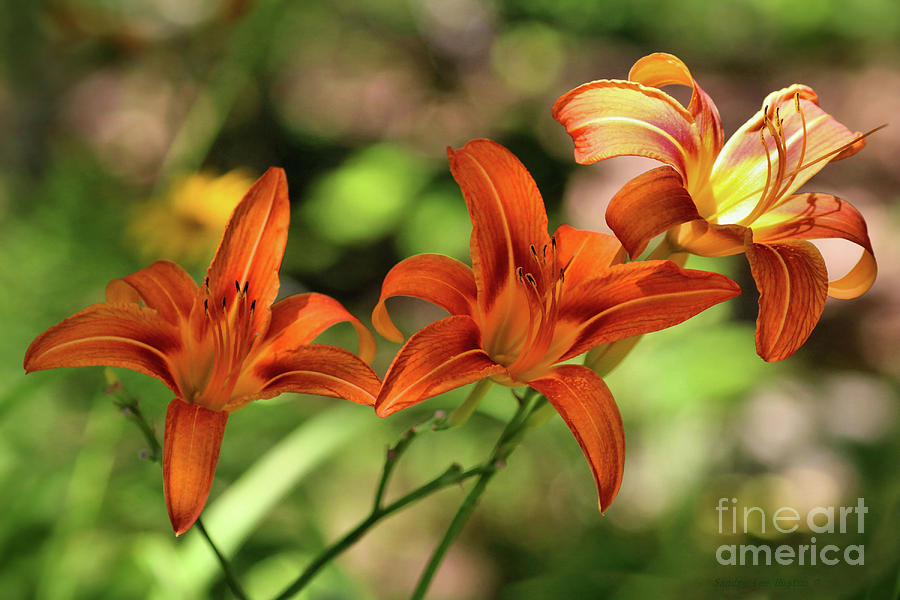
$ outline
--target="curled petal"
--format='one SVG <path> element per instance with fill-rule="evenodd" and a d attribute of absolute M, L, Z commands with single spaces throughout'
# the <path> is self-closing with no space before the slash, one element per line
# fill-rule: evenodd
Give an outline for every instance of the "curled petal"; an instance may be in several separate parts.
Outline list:
<path fill-rule="evenodd" d="M 107 366 L 127 368 L 158 378 L 177 394 L 179 391 L 170 357 L 182 350 L 182 342 L 177 329 L 163 319 L 156 311 L 132 304 L 119 304 L 99 303 L 89 307 L 45 331 L 32 342 L 25 354 L 24 367 L 27 372 L 60 367 L 93 366 Z"/>
<path fill-rule="evenodd" d="M 476 323 L 469 316 L 451 316 L 427 326 L 412 336 L 399 351 L 389 368 L 375 406 L 377 415 L 386 416 L 431 397 L 493 375 L 503 373 L 505 368 L 491 360 L 481 347 L 481 333 Z"/>
<path fill-rule="evenodd" d="M 170 402 L 166 418 L 163 461 L 164 494 L 171 523 L 177 537 L 187 531 L 200 515 L 206 502 L 214 476 L 228 415 L 226 411 L 216 411 L 175 398 Z"/>
<path fill-rule="evenodd" d="M 804 241 L 789 241 L 764 244 L 756 243 L 748 244 L 746 255 L 760 293 L 756 335 L 757 353 L 767 361 L 777 361 L 789 357 L 805 342 L 817 323 L 824 308 L 828 287 L 826 267 L 820 253 L 811 243 Z"/>
<path fill-rule="evenodd" d="M 865 250 L 854 268 L 843 277 L 828 284 L 828 296 L 846 299 L 857 297 L 869 289 L 874 282 L 877 272 L 877 267 L 863 216 L 849 203 L 829 194 L 809 193 L 794 196 L 774 210 L 764 215 L 766 226 L 753 225 L 753 241 L 764 243 L 788 240 L 842 238 L 861 246 Z"/>
<path fill-rule="evenodd" d="M 503 293 L 515 287 L 516 267 L 531 264 L 531 248 L 550 244 L 547 228 L 547 218 L 542 198 L 529 172 L 513 154 L 501 145 L 489 140 L 472 140 L 459 150 L 448 149 L 450 169 L 464 196 L 473 226 L 470 249 L 478 292 L 478 301 L 484 313 L 489 313 Z"/>
<path fill-rule="evenodd" d="M 688 108 L 699 128 L 701 140 L 704 146 L 703 155 L 714 158 L 723 145 L 723 135 L 719 113 L 716 106 L 712 100 L 693 78 L 687 66 L 676 56 L 665 53 L 655 53 L 639 59 L 629 72 L 629 80 L 651 87 L 661 87 L 667 85 L 685 85 L 693 90 Z"/>
<path fill-rule="evenodd" d="M 601 378 L 587 367 L 576 365 L 562 365 L 554 368 L 548 375 L 529 382 L 530 386 L 544 395 L 560 414 L 580 445 L 592 471 L 598 491 L 599 510 L 605 511 L 615 498 L 620 487 L 624 471 L 625 441 L 622 420 L 611 393 Z"/>
<path fill-rule="evenodd" d="M 309 343 L 325 330 L 339 322 L 350 322 L 357 334 L 359 345 L 359 357 L 368 364 L 375 357 L 376 343 L 373 335 L 365 325 L 345 309 L 341 303 L 327 295 L 316 293 L 306 293 L 290 296 L 279 301 L 272 307 L 271 322 L 263 344 L 268 348 L 267 352 L 277 353 L 283 350 L 292 349 Z"/>
<path fill-rule="evenodd" d="M 272 167 L 256 181 L 235 209 L 227 226 L 207 274 L 212 296 L 211 305 L 217 306 L 224 301 L 230 306 L 238 292 L 236 286 L 243 288 L 247 285 L 249 297 L 257 301 L 255 318 L 261 321 L 268 315 L 268 309 L 275 299 L 279 286 L 278 272 L 286 243 L 290 212 L 286 176 L 282 169 Z"/>
<path fill-rule="evenodd" d="M 567 297 L 560 309 L 560 322 L 565 325 L 572 342 L 563 345 L 569 348 L 559 360 L 567 360 L 601 344 L 666 328 L 677 324 L 720 302 L 730 299 L 740 293 L 740 287 L 727 277 L 714 273 L 680 268 L 670 261 L 643 261 L 614 266 L 599 276 L 582 284 Z"/>
<path fill-rule="evenodd" d="M 633 259 L 642 253 L 651 239 L 674 226 L 701 218 L 688 191 L 683 187 L 681 176 L 671 167 L 663 166 L 637 176 L 620 189 L 611 200 L 607 208 L 606 221 Z"/>
<path fill-rule="evenodd" d="M 828 282 L 828 296 L 840 299 L 850 299 L 855 298 L 866 292 L 873 284 L 877 275 L 877 264 L 872 253 L 864 251 L 858 262 L 849 272 L 839 279 Z"/>
<path fill-rule="evenodd" d="M 567 225 L 560 225 L 553 235 L 557 245 L 557 258 L 560 270 L 564 271 L 564 296 L 567 289 L 573 289 L 586 280 L 594 277 L 599 272 L 613 265 L 624 262 L 625 254 L 621 243 L 616 237 L 606 234 L 577 229 Z"/>
<path fill-rule="evenodd" d="M 170 323 L 177 324 L 181 321 L 187 321 L 198 293 L 197 286 L 191 277 L 178 265 L 169 261 L 159 261 L 124 278 L 112 280 L 107 286 L 106 293 L 108 302 L 127 302 L 136 303 L 140 300 L 148 307 L 157 311 Z"/>
<path fill-rule="evenodd" d="M 312 394 L 346 399 L 356 403 L 373 406 L 382 382 L 368 365 L 358 357 L 342 349 L 326 345 L 308 344 L 292 350 L 282 351 L 262 360 L 252 368 L 252 375 L 260 382 L 254 386 L 256 390 L 243 400 L 228 406 L 228 410 L 235 411 L 255 398 L 271 398 L 286 392 Z"/>
<path fill-rule="evenodd" d="M 386 276 L 382 285 L 381 295 L 372 315 L 373 326 L 385 338 L 395 342 L 403 342 L 404 336 L 390 319 L 385 303 L 388 298 L 396 296 L 409 296 L 429 301 L 445 309 L 452 315 L 473 315 L 476 298 L 476 285 L 472 269 L 457 260 L 446 256 L 434 254 L 421 254 L 405 259 L 393 267 Z"/>
<path fill-rule="evenodd" d="M 584 165 L 620 155 L 635 155 L 656 159 L 673 167 L 688 181 L 694 181 L 699 159 L 700 139 L 692 116 L 681 104 L 660 90 L 633 82 L 617 80 L 600 80 L 581 85 L 559 98 L 553 108 L 553 117 L 563 125 L 575 143 L 575 160 Z"/>

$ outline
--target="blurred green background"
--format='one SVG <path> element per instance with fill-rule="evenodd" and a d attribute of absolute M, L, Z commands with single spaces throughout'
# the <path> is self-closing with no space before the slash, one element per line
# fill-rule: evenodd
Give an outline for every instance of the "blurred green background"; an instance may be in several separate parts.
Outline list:
<path fill-rule="evenodd" d="M 334 295 L 367 322 L 385 272 L 403 256 L 440 251 L 466 260 L 469 226 L 464 203 L 447 170 L 445 148 L 486 136 L 506 144 L 529 167 L 543 193 L 553 222 L 603 230 L 604 204 L 627 178 L 649 167 L 646 161 L 622 158 L 585 168 L 571 161 L 571 141 L 549 115 L 553 100 L 580 82 L 625 76 L 634 60 L 657 49 L 678 54 L 720 107 L 727 136 L 756 110 L 767 92 L 799 81 L 815 87 L 824 108 L 854 130 L 890 123 L 854 159 L 828 166 L 807 189 L 838 194 L 865 214 L 881 271 L 873 290 L 857 301 L 831 301 L 806 347 L 784 363 L 765 365 L 753 351 L 756 294 L 743 259 L 688 263 L 728 273 L 742 283 L 744 295 L 674 329 L 648 336 L 609 381 L 624 416 L 628 448 L 623 489 L 605 517 L 598 514 L 592 478 L 576 442 L 558 417 L 530 435 L 493 482 L 433 584 L 434 599 L 681 598 L 897 598 L 900 587 L 900 401 L 900 192 L 900 129 L 893 121 L 900 110 L 900 5 L 894 0 L 786 0 L 586 2 L 582 0 L 343 0 L 298 2 L 230 0 L 3 0 L 0 11 L 0 598 L 230 598 L 213 556 L 194 530 L 176 541 L 165 513 L 159 467 L 140 458 L 145 443 L 104 392 L 103 369 L 70 369 L 22 375 L 24 349 L 39 332 L 102 297 L 105 283 L 165 256 L 201 276 L 229 212 L 248 184 L 271 164 L 287 169 L 294 215 L 282 275 L 283 294 L 310 289 Z M 380 421 L 362 407 L 336 400 L 291 396 L 255 403 L 231 418 L 205 518 L 253 598 L 272 597 L 322 547 L 366 516 L 386 446 L 409 426 L 461 401 L 465 389 Z M 385 522 L 320 576 L 306 598 L 404 598 L 466 491 L 453 486 Z M 818 546 L 864 544 L 865 566 L 721 566 L 715 559 L 720 544 L 809 544 L 812 532 L 719 534 L 714 507 L 722 497 L 767 510 L 867 504 L 865 533 L 816 534 Z M 507 390 L 495 389 L 466 427 L 418 440 L 400 463 L 392 497 L 440 473 L 454 460 L 470 466 L 484 459 L 514 404 Z M 160 432 L 169 392 L 157 381 L 122 370 L 118 374 Z M 422 303 L 397 300 L 397 320 L 408 332 L 440 315 Z M 837 243 L 825 248 L 837 272 L 853 263 L 857 253 Z M 374 368 L 382 374 L 397 346 L 382 340 Z M 355 348 L 350 328 L 337 327 L 324 340 Z"/>

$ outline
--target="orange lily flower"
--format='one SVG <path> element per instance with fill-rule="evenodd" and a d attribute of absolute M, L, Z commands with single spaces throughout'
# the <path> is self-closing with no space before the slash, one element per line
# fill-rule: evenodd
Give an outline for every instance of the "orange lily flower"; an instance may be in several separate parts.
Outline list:
<path fill-rule="evenodd" d="M 624 434 L 617 406 L 600 376 L 585 366 L 557 363 L 571 359 L 597 345 L 669 327 L 739 293 L 739 288 L 727 276 L 683 269 L 666 260 L 616 265 L 624 258 L 620 243 L 612 236 L 560 226 L 551 238 L 542 198 L 530 174 L 512 153 L 490 140 L 474 140 L 460 150 L 448 149 L 451 171 L 463 193 L 473 225 L 470 243 L 473 268 L 449 257 L 431 254 L 417 255 L 400 262 L 386 275 L 372 324 L 385 338 L 400 342 L 404 338 L 389 317 L 384 300 L 399 295 L 418 297 L 446 309 L 451 315 L 416 332 L 400 350 L 388 370 L 375 406 L 378 416 L 387 415 L 454 388 L 489 377 L 507 386 L 527 385 L 544 395 L 562 416 L 580 444 L 592 470 L 598 490 L 600 510 L 606 510 L 618 491 L 624 466 Z"/>
<path fill-rule="evenodd" d="M 796 84 L 768 95 L 761 109 L 724 144 L 719 114 L 715 104 L 692 77 L 686 65 L 674 55 L 656 53 L 636 61 L 627 80 L 604 80 L 587 83 L 558 98 L 552 113 L 574 139 L 576 161 L 585 165 L 620 155 L 637 155 L 655 159 L 667 164 L 630 180 L 612 199 L 606 213 L 607 222 L 633 257 L 642 252 L 652 237 L 667 231 L 672 251 L 717 257 L 745 252 L 760 294 L 756 336 L 757 352 L 767 361 L 786 359 L 804 343 L 820 318 L 827 296 L 854 299 L 873 284 L 877 270 L 864 219 L 854 207 L 833 195 L 794 192 L 830 161 L 848 157 L 865 146 L 865 135 L 852 132 L 820 108 L 812 88 Z M 855 267 L 839 280 L 829 281 L 822 254 L 807 239 L 842 238 L 861 246 L 864 252 Z M 677 84 L 691 87 L 692 95 L 687 108 L 657 87 Z"/>
<path fill-rule="evenodd" d="M 256 399 L 271 398 L 287 391 L 345 398 L 358 404 L 373 405 L 381 381 L 366 364 L 374 355 L 375 339 L 366 327 L 330 297 L 314 293 L 293 295 L 273 304 L 279 288 L 278 271 L 286 244 L 289 215 L 287 183 L 283 170 L 271 167 L 250 189 L 234 211 L 202 285 L 198 286 L 179 265 L 163 260 L 123 278 L 111 281 L 106 288 L 107 302 L 92 305 L 44 332 L 29 346 L 23 363 L 27 372 L 59 367 L 108 366 L 128 368 L 160 379 L 176 395 L 168 406 L 164 438 L 163 475 L 166 504 L 176 536 L 188 530 L 202 511 L 209 493 L 228 416 Z M 340 348 L 310 343 L 323 329 L 347 320 L 355 327 L 360 343 L 360 358 Z"/>

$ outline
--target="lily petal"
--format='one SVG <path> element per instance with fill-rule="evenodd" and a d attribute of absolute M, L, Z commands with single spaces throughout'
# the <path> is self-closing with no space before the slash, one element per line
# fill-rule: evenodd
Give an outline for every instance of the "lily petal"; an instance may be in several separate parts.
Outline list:
<path fill-rule="evenodd" d="M 744 241 L 746 236 L 747 228 L 740 225 L 719 225 L 700 219 L 687 222 L 672 230 L 670 236 L 679 250 L 701 256 L 712 257 L 730 256 L 744 252 Z"/>
<path fill-rule="evenodd" d="M 574 288 L 610 266 L 624 262 L 625 254 L 621 243 L 615 236 L 591 231 L 577 229 L 565 224 L 559 226 L 553 235 L 557 245 L 557 256 L 559 268 L 564 271 L 564 281 L 563 296 L 570 289 Z"/>
<path fill-rule="evenodd" d="M 373 327 L 386 339 L 396 342 L 403 342 L 404 336 L 391 320 L 385 305 L 386 299 L 396 296 L 409 296 L 426 300 L 446 310 L 452 315 L 473 315 L 476 299 L 476 285 L 472 268 L 450 257 L 434 254 L 422 254 L 407 258 L 396 265 L 386 275 L 382 286 L 381 295 L 372 315 Z"/>
<path fill-rule="evenodd" d="M 224 301 L 230 305 L 237 294 L 236 285 L 248 288 L 248 296 L 257 301 L 255 316 L 260 322 L 267 318 L 269 308 L 275 300 L 279 286 L 278 272 L 286 243 L 290 212 L 286 177 L 283 169 L 272 167 L 256 181 L 235 209 L 207 273 L 212 296 L 211 305 L 217 306 Z"/>
<path fill-rule="evenodd" d="M 805 342 L 819 320 L 826 301 L 828 285 L 826 268 L 821 254 L 811 243 L 804 241 L 788 241 L 765 244 L 757 243 L 748 244 L 746 255 L 760 293 L 756 335 L 757 353 L 767 361 L 777 361 L 789 357 Z"/>
<path fill-rule="evenodd" d="M 317 293 L 305 293 L 290 296 L 279 301 L 272 307 L 271 322 L 262 346 L 267 348 L 267 352 L 275 353 L 309 343 L 325 330 L 335 324 L 349 321 L 356 331 L 359 345 L 359 357 L 368 364 L 375 357 L 376 343 L 372 333 L 338 301 L 326 295 Z"/>
<path fill-rule="evenodd" d="M 683 187 L 681 176 L 671 167 L 663 166 L 644 173 L 632 179 L 616 193 L 609 203 L 606 214 L 606 221 L 628 252 L 633 259 L 642 253 L 651 239 L 676 225 L 701 218 L 689 192 Z"/>
<path fill-rule="evenodd" d="M 489 314 L 505 291 L 511 291 L 505 298 L 509 301 L 516 283 L 516 267 L 532 264 L 531 248 L 550 244 L 547 228 L 547 218 L 542 198 L 529 172 L 509 150 L 491 140 L 479 139 L 468 142 L 461 150 L 448 149 L 451 173 L 460 187 L 466 201 L 473 226 L 470 249 L 478 292 L 478 301 L 485 314 Z"/>
<path fill-rule="evenodd" d="M 481 332 L 470 316 L 450 316 L 425 327 L 411 337 L 399 351 L 389 368 L 375 405 L 376 413 L 383 417 L 449 390 L 504 372 L 505 368 L 492 360 L 481 347 Z"/>
<path fill-rule="evenodd" d="M 149 266 L 123 278 L 110 281 L 105 290 L 108 302 L 136 302 L 140 299 L 148 307 L 157 311 L 170 323 L 177 324 L 181 321 L 187 322 L 190 316 L 191 310 L 198 295 L 198 287 L 192 278 L 178 265 L 169 261 L 158 261 Z"/>
<path fill-rule="evenodd" d="M 660 90 L 629 81 L 613 80 L 600 80 L 581 85 L 559 98 L 553 108 L 553 117 L 563 125 L 575 143 L 575 160 L 584 165 L 617 156 L 634 155 L 656 159 L 675 168 L 686 180 L 692 181 L 698 176 L 701 142 L 693 117 L 681 104 Z"/>
<path fill-rule="evenodd" d="M 625 440 L 621 416 L 611 393 L 601 378 L 588 368 L 580 365 L 562 365 L 553 369 L 548 375 L 529 382 L 530 386 L 544 395 L 560 414 L 580 445 L 592 471 L 598 491 L 599 508 L 601 512 L 607 510 L 618 493 L 624 472 Z"/>
<path fill-rule="evenodd" d="M 877 276 L 877 268 L 864 217 L 849 203 L 829 194 L 809 193 L 794 196 L 777 208 L 764 215 L 766 227 L 759 227 L 754 223 L 753 238 L 755 242 L 766 243 L 787 240 L 842 238 L 861 246 L 864 251 L 856 265 L 844 277 L 828 283 L 828 295 L 837 298 L 848 299 L 858 297 L 870 288 Z"/>
<path fill-rule="evenodd" d="M 257 363 L 237 386 L 238 390 L 248 389 L 248 395 L 227 405 L 226 409 L 232 412 L 241 408 L 256 398 L 268 399 L 287 392 L 310 394 L 346 399 L 356 403 L 372 406 L 381 386 L 381 381 L 368 365 L 355 355 L 343 349 L 321 344 L 307 344 L 294 349 L 279 352 Z M 240 398 L 240 391 L 234 394 Z"/>
<path fill-rule="evenodd" d="M 206 502 L 214 476 L 225 428 L 229 413 L 222 411 L 215 411 L 174 398 L 170 403 L 167 412 L 164 441 L 163 474 L 165 499 L 171 523 L 177 537 L 187 531 L 200 515 Z"/>
<path fill-rule="evenodd" d="M 655 88 L 667 85 L 685 85 L 693 90 L 688 108 L 698 127 L 705 157 L 714 158 L 723 145 L 723 133 L 718 109 L 712 100 L 693 78 L 686 64 L 675 56 L 667 53 L 654 53 L 638 60 L 630 70 L 628 79 Z"/>
<path fill-rule="evenodd" d="M 811 88 L 801 85 L 794 85 L 767 95 L 762 109 L 737 130 L 726 143 L 716 160 L 711 177 L 712 192 L 716 198 L 729 199 L 718 207 L 721 223 L 734 223 L 750 213 L 765 189 L 769 163 L 773 175 L 778 167 L 778 155 L 773 138 L 767 132 L 765 136 L 767 146 L 763 147 L 759 132 L 765 129 L 764 118 L 766 114 L 773 119 L 776 109 L 784 135 L 786 153 L 784 157 L 785 182 L 777 193 L 778 197 L 786 198 L 818 172 L 829 162 L 839 157 L 844 158 L 848 151 L 856 151 L 864 145 L 861 135 L 851 131 L 819 107 L 817 95 Z M 800 112 L 797 111 L 795 96 L 799 98 Z"/>
<path fill-rule="evenodd" d="M 643 261 L 611 267 L 601 275 L 581 285 L 565 298 L 560 309 L 560 322 L 569 326 L 565 330 L 572 341 L 568 349 L 559 360 L 563 361 L 578 355 L 598 345 L 663 329 L 677 324 L 720 302 L 730 299 L 740 293 L 740 287 L 727 277 L 714 273 L 680 268 L 670 261 Z"/>
<path fill-rule="evenodd" d="M 35 339 L 26 351 L 24 365 L 27 372 L 60 367 L 93 366 L 107 366 L 127 368 L 158 378 L 175 393 L 179 391 L 170 357 L 182 350 L 182 342 L 177 329 L 165 320 L 154 310 L 130 304 L 99 303 L 88 307 L 50 328 Z"/>

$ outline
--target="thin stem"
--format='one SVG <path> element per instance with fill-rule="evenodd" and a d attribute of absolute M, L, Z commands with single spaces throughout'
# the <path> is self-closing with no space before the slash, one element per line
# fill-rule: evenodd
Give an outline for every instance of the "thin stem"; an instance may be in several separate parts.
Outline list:
<path fill-rule="evenodd" d="M 584 365 L 590 368 L 603 378 L 618 366 L 628 355 L 643 337 L 639 335 L 626 338 L 595 347 L 586 353 L 584 360 Z"/>
<path fill-rule="evenodd" d="M 248 597 L 237 580 L 234 576 L 229 563 L 225 556 L 219 550 L 209 535 L 199 516 L 195 523 L 213 551 L 218 559 L 224 574 L 227 583 L 233 594 L 240 600 L 248 600 Z"/>
<path fill-rule="evenodd" d="M 321 568 L 352 545 L 372 527 L 386 517 L 398 511 L 407 505 L 425 497 L 441 489 L 477 475 L 483 475 L 484 467 L 475 467 L 464 472 L 459 465 L 453 464 L 441 475 L 390 504 L 386 506 L 374 508 L 368 517 L 343 537 L 328 547 L 314 559 L 294 582 L 275 598 L 275 600 L 286 600 L 303 589 Z"/>
<path fill-rule="evenodd" d="M 111 396 L 115 405 L 119 408 L 125 417 L 136 424 L 141 431 L 147 443 L 150 447 L 146 455 L 146 459 L 152 462 L 160 462 L 162 450 L 153 428 L 145 418 L 139 406 L 139 401 L 137 397 L 130 394 L 111 370 L 107 368 L 104 373 L 107 384 L 105 392 Z"/>
<path fill-rule="evenodd" d="M 461 425 L 465 423 L 477 408 L 491 386 L 493 381 L 489 378 L 484 378 L 477 382 L 464 402 L 454 410 L 453 410 L 448 418 L 448 426 L 453 427 Z"/>
<path fill-rule="evenodd" d="M 541 408 L 546 401 L 543 397 L 532 403 L 527 401 L 530 395 L 526 395 L 525 401 L 521 402 L 518 409 L 498 439 L 488 459 L 482 466 L 482 471 L 473 487 L 464 499 L 422 573 L 412 596 L 412 600 L 421 600 L 425 595 L 446 553 L 474 510 L 480 497 L 498 468 L 502 467 L 509 456 L 520 442 L 527 428 L 528 417 Z"/>

